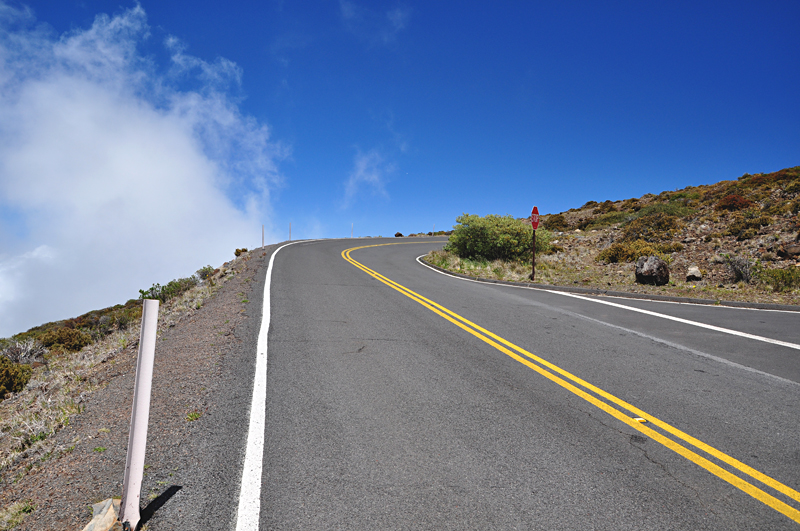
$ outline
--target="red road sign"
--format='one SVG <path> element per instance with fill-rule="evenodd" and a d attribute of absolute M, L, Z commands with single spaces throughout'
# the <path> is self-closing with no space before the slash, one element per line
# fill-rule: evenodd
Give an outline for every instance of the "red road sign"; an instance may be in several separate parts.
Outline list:
<path fill-rule="evenodd" d="M 533 230 L 537 230 L 539 225 L 539 214 L 538 207 L 534 206 L 531 213 L 531 222 Z"/>

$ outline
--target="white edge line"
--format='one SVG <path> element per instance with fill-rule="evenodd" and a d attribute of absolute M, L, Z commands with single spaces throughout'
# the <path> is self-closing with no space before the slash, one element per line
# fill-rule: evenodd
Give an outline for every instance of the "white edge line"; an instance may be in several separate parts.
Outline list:
<path fill-rule="evenodd" d="M 543 291 L 554 294 L 576 298 L 596 303 L 603 304 L 627 310 L 678 322 L 750 339 L 760 341 L 793 349 L 800 350 L 800 345 L 765 337 L 698 322 L 625 305 L 603 300 L 598 298 L 591 298 L 571 293 L 532 287 L 489 283 L 473 279 L 467 279 L 443 272 L 436 269 L 421 261 L 421 258 L 426 255 L 421 255 L 417 258 L 417 262 L 426 267 L 441 274 L 462 280 L 484 284 L 489 284 L 524 289 Z"/>
<path fill-rule="evenodd" d="M 243 466 L 236 525 L 236 531 L 255 531 L 259 530 L 261 486 L 264 444 L 266 403 L 268 334 L 270 323 L 270 288 L 274 260 L 279 251 L 285 247 L 298 243 L 305 243 L 318 240 L 297 240 L 283 245 L 274 251 L 270 258 L 265 280 L 261 326 L 257 342 L 257 353 L 245 456 Z"/>
<path fill-rule="evenodd" d="M 800 345 L 796 344 L 734 330 L 672 316 L 634 307 L 624 305 L 600 299 L 595 299 L 571 293 L 548 290 L 542 290 L 555 294 L 576 298 L 644 314 L 678 322 L 689 325 L 707 329 L 732 335 L 794 349 L 800 350 Z"/>

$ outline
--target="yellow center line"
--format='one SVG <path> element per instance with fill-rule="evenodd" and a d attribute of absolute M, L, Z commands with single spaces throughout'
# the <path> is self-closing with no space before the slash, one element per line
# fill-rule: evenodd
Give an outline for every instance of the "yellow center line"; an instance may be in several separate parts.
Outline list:
<path fill-rule="evenodd" d="M 586 391 L 591 391 L 597 395 L 658 427 L 796 501 L 800 502 L 800 492 L 747 465 L 615 396 L 591 384 L 544 359 L 504 339 L 459 315 L 365 266 L 349 255 L 353 251 L 366 248 L 401 244 L 394 243 L 360 246 L 344 250 L 341 255 L 345 260 L 381 282 L 412 299 L 450 322 L 588 402 L 736 487 L 800 524 L 800 511 L 773 496 L 675 441 L 641 423 Z M 569 381 L 586 389 L 581 389 Z"/>

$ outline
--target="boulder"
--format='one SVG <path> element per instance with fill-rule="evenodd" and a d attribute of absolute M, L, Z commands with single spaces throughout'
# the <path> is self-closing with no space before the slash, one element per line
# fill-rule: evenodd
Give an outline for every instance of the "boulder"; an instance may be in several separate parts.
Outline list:
<path fill-rule="evenodd" d="M 400 232 L 396 232 L 395 237 L 401 237 L 402 239 L 403 235 L 401 232 Z"/>
<path fill-rule="evenodd" d="M 686 280 L 690 282 L 693 281 L 700 281 L 703 277 L 701 272 L 698 266 L 694 265 L 689 267 L 687 271 Z"/>
<path fill-rule="evenodd" d="M 797 257 L 800 253 L 800 245 L 794 244 L 788 244 L 780 247 L 777 252 L 778 256 L 785 259 L 792 259 Z"/>
<path fill-rule="evenodd" d="M 93 517 L 91 521 L 84 527 L 83 531 L 122 531 L 124 526 L 118 521 L 119 517 L 121 500 L 117 499 L 107 499 L 92 505 Z"/>
<path fill-rule="evenodd" d="M 649 284 L 659 286 L 669 283 L 669 267 L 665 261 L 655 256 L 642 256 L 637 261 L 635 267 L 635 272 L 636 282 L 642 284 Z"/>

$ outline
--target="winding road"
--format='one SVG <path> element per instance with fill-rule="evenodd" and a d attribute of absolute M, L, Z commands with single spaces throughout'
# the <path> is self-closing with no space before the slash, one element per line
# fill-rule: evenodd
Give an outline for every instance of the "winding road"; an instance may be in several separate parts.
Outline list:
<path fill-rule="evenodd" d="M 800 512 L 800 314 L 598 297 L 474 282 L 449 276 L 426 266 L 416 259 L 445 242 L 440 237 L 409 240 L 368 239 L 297 242 L 282 248 L 272 257 L 267 336 L 247 346 L 253 354 L 248 392 L 252 395 L 250 424 L 234 437 L 244 464 L 235 473 L 242 488 L 229 503 L 238 508 L 233 522 L 219 522 L 220 529 L 595 529 L 599 530 L 654 529 L 798 529 Z"/>

